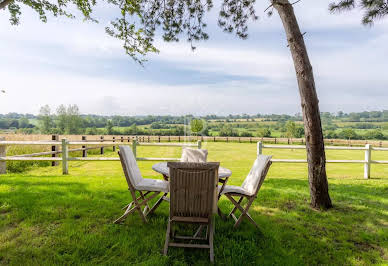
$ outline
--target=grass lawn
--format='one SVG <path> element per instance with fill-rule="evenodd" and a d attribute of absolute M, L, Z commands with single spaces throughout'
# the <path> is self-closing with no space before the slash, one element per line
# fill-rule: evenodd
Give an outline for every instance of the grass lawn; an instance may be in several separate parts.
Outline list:
<path fill-rule="evenodd" d="M 131 200 L 119 162 L 71 162 L 68 176 L 61 175 L 61 167 L 49 167 L 37 168 L 21 174 L 9 174 L 0 176 L 0 264 L 20 265 L 85 264 L 114 264 L 173 265 L 209 264 L 208 251 L 170 248 L 168 257 L 161 255 L 164 242 L 168 216 L 168 205 L 165 201 L 149 219 L 149 223 L 144 225 L 137 214 L 129 216 L 123 225 L 115 225 L 111 222 L 122 214 L 121 208 Z M 330 192 L 334 208 L 325 212 L 315 211 L 309 208 L 309 195 L 306 164 L 286 164 L 274 163 L 250 212 L 260 228 L 255 228 L 245 220 L 238 229 L 233 229 L 233 220 L 224 221 L 216 216 L 215 235 L 215 263 L 223 265 L 354 265 L 388 264 L 388 165 L 372 165 L 372 179 L 363 180 L 363 165 L 350 164 L 328 164 Z M 229 168 L 234 172 L 228 184 L 240 185 L 248 172 L 256 154 L 256 145 L 247 143 L 204 143 L 204 147 L 209 149 L 209 161 L 220 161 L 222 166 Z M 139 147 L 138 152 L 139 157 L 153 156 L 179 157 L 181 151 L 176 148 Z M 327 159 L 364 159 L 363 151 L 328 151 Z M 305 158 L 304 151 L 276 150 L 264 149 L 264 154 L 273 154 L 275 158 Z M 151 168 L 153 162 L 138 162 L 144 177 L 161 178 Z M 219 205 L 224 212 L 230 211 L 232 204 L 222 197 Z M 373 159 L 386 160 L 387 153 L 373 151 Z M 108 156 L 117 156 L 111 152 Z"/>

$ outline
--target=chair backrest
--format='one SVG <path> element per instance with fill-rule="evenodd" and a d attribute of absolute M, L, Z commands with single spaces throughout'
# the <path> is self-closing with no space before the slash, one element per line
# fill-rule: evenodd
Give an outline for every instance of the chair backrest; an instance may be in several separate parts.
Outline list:
<path fill-rule="evenodd" d="M 131 187 L 136 189 L 136 187 L 140 182 L 142 179 L 141 173 L 136 161 L 136 159 L 131 149 L 127 146 L 122 145 L 124 146 L 119 146 L 119 152 L 120 159 L 123 169 L 129 188 L 131 188 Z"/>
<path fill-rule="evenodd" d="M 259 190 L 267 174 L 269 168 L 272 163 L 271 160 L 272 156 L 260 155 L 259 155 L 255 161 L 249 173 L 244 181 L 242 185 L 242 187 L 252 195 L 256 195 Z"/>
<path fill-rule="evenodd" d="M 184 147 L 182 150 L 182 155 L 180 161 L 183 162 L 190 162 L 205 163 L 207 160 L 208 151 L 204 149 L 196 149 L 188 148 Z"/>
<path fill-rule="evenodd" d="M 203 218 L 210 219 L 216 209 L 217 193 L 218 174 L 219 162 L 204 163 L 198 163 L 170 162 L 167 164 L 170 169 L 170 218 L 173 219 L 179 217 L 184 219 L 187 218 L 187 222 L 194 222 L 196 218 Z"/>

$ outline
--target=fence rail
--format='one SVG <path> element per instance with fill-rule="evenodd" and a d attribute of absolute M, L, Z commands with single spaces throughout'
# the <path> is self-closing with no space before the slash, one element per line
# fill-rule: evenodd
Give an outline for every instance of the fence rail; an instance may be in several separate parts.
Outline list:
<path fill-rule="evenodd" d="M 365 147 L 357 147 L 335 146 L 325 146 L 325 150 L 365 150 L 365 160 L 326 160 L 326 163 L 347 163 L 364 164 L 364 178 L 366 179 L 370 178 L 370 174 L 371 164 L 388 164 L 388 161 L 383 160 L 372 160 L 371 155 L 373 150 L 380 151 L 388 151 L 388 148 L 372 147 L 372 144 L 366 144 Z M 306 146 L 302 145 L 266 145 L 261 142 L 257 142 L 257 155 L 263 154 L 263 148 L 276 149 L 306 149 Z M 272 162 L 291 163 L 307 163 L 307 160 L 301 159 L 272 159 Z"/>
<path fill-rule="evenodd" d="M 59 141 L 5 141 L 4 137 L 0 137 L 0 174 L 6 174 L 6 161 L 52 161 L 54 167 L 58 161 L 62 161 L 63 174 L 68 174 L 68 161 L 119 161 L 119 157 L 87 157 L 86 150 L 100 148 L 102 155 L 104 152 L 103 148 L 112 146 L 114 151 L 117 145 L 130 145 L 137 161 L 179 161 L 181 158 L 155 158 L 137 157 L 137 147 L 140 146 L 186 147 L 194 147 L 201 148 L 201 142 L 200 140 L 195 143 L 145 143 L 139 142 L 136 138 L 129 142 L 116 142 L 114 138 L 110 141 L 106 141 L 101 137 L 101 141 L 96 140 L 87 142 L 85 137 L 83 137 L 84 141 L 68 141 L 66 138 Z M 10 156 L 6 156 L 6 146 L 10 145 L 51 145 L 53 151 Z M 76 151 L 83 151 L 83 157 L 70 157 L 68 152 L 73 152 Z M 82 148 L 69 149 L 69 145 L 82 145 Z M 54 157 L 34 157 L 37 156 L 42 156 L 44 155 L 51 155 Z M 84 145 L 94 145 L 98 147 L 87 147 Z M 62 157 L 55 157 L 60 153 Z M 61 146 L 61 150 L 57 149 Z"/>

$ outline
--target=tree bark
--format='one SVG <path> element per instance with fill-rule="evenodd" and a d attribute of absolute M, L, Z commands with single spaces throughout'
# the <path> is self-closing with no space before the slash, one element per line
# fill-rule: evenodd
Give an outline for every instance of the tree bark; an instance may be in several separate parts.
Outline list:
<path fill-rule="evenodd" d="M 286 33 L 287 39 L 292 55 L 298 83 L 305 130 L 307 158 L 308 164 L 308 175 L 310 190 L 311 206 L 316 209 L 327 209 L 332 207 L 332 203 L 328 191 L 328 184 L 326 172 L 326 162 L 323 137 L 319 107 L 319 103 L 316 91 L 312 67 L 310 63 L 306 47 L 296 19 L 292 5 L 286 0 L 272 0 L 273 7 L 277 10 L 282 21 Z"/>
<path fill-rule="evenodd" d="M 8 4 L 9 4 L 14 0 L 2 0 L 4 1 L 0 2 L 0 10 L 6 8 Z"/>

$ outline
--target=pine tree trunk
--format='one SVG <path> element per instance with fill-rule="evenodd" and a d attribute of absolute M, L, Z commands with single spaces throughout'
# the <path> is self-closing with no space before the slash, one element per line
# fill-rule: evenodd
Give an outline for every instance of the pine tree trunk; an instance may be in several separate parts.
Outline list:
<path fill-rule="evenodd" d="M 307 158 L 308 164 L 308 174 L 310 190 L 311 206 L 317 209 L 323 208 L 327 209 L 332 207 L 332 205 L 328 190 L 328 184 L 325 166 L 326 162 L 323 137 L 319 107 L 319 103 L 316 91 L 312 67 L 310 63 L 304 40 L 299 28 L 292 6 L 288 0 L 272 0 L 272 4 L 278 12 L 284 27 L 294 63 L 298 83 L 305 130 Z"/>

